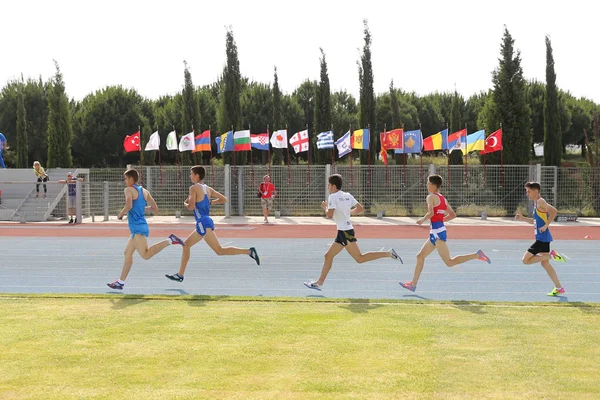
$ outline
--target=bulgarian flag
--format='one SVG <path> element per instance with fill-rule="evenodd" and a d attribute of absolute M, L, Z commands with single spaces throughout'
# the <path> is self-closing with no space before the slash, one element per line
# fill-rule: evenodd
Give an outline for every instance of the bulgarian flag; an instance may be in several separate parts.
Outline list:
<path fill-rule="evenodd" d="M 250 130 L 245 130 L 243 131 L 238 131 L 234 132 L 234 151 L 251 151 L 251 145 Z"/>

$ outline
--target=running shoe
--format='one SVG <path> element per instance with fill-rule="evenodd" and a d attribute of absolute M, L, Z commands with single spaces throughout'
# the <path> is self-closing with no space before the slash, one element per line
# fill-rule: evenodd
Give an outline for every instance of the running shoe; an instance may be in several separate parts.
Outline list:
<path fill-rule="evenodd" d="M 403 264 L 403 260 L 402 259 L 396 252 L 393 248 L 389 251 L 391 251 L 392 258 L 395 259 L 399 260 L 401 263 L 402 264 Z"/>
<path fill-rule="evenodd" d="M 321 291 L 322 287 L 322 285 L 319 285 L 316 280 L 311 280 L 313 281 L 303 282 L 303 283 L 307 288 L 312 289 L 319 291 Z"/>
<path fill-rule="evenodd" d="M 484 261 L 488 263 L 489 264 L 491 264 L 491 262 L 490 258 L 485 255 L 482 250 L 477 250 L 478 260 Z"/>
<path fill-rule="evenodd" d="M 565 258 L 558 253 L 554 250 L 553 249 L 550 253 L 553 259 L 557 261 L 566 263 L 566 262 Z"/>
<path fill-rule="evenodd" d="M 122 284 L 117 280 L 111 283 L 107 283 L 107 286 L 111 288 L 112 289 L 122 290 L 124 286 L 124 284 Z"/>
<path fill-rule="evenodd" d="M 417 291 L 416 290 L 416 286 L 413 285 L 412 282 L 399 282 L 400 285 L 404 288 L 413 292 Z"/>
<path fill-rule="evenodd" d="M 171 241 L 171 244 L 178 244 L 184 246 L 185 246 L 185 243 L 182 239 L 177 236 L 173 234 L 172 234 L 168 237 Z"/>
<path fill-rule="evenodd" d="M 558 296 L 566 293 L 563 287 L 560 288 L 555 288 L 551 291 L 553 292 L 548 293 L 547 296 Z"/>
<path fill-rule="evenodd" d="M 179 282 L 181 282 L 184 280 L 184 276 L 179 274 L 180 273 L 176 273 L 171 275 L 167 274 L 165 275 L 168 279 Z"/>
<path fill-rule="evenodd" d="M 253 247 L 252 246 L 249 250 L 249 256 L 256 261 L 257 265 L 260 265 L 260 259 L 255 248 Z"/>

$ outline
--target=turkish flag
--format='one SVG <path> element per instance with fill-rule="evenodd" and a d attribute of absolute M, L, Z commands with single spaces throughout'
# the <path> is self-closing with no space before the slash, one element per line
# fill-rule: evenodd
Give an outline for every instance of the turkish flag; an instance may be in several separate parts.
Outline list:
<path fill-rule="evenodd" d="M 484 145 L 484 150 L 481 151 L 480 154 L 484 154 L 493 152 L 503 150 L 502 141 L 502 128 L 490 134 L 485 140 Z"/>
<path fill-rule="evenodd" d="M 131 135 L 127 135 L 125 138 L 123 145 L 126 152 L 141 151 L 140 138 L 140 131 L 137 132 Z"/>

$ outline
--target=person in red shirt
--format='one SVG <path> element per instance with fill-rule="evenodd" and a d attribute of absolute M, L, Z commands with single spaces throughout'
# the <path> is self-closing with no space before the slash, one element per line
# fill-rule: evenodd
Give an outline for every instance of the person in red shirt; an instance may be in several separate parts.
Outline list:
<path fill-rule="evenodd" d="M 259 186 L 259 191 L 261 194 L 261 206 L 263 210 L 264 222 L 265 224 L 269 222 L 268 217 L 273 204 L 273 199 L 276 195 L 276 190 L 274 184 L 270 180 L 270 176 L 266 174 L 263 178 L 263 182 Z"/>

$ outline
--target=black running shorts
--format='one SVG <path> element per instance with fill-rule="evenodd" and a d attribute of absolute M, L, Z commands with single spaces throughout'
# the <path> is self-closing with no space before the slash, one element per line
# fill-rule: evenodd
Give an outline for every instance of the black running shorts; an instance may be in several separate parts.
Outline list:
<path fill-rule="evenodd" d="M 535 241 L 530 247 L 527 251 L 532 254 L 535 255 L 539 253 L 550 253 L 550 242 Z"/>
<path fill-rule="evenodd" d="M 351 230 L 344 230 L 346 231 L 339 230 L 337 231 L 337 235 L 335 241 L 337 243 L 342 244 L 340 245 L 345 246 L 350 242 L 356 242 L 357 240 L 355 236 L 355 233 L 353 229 L 349 229 Z"/>

